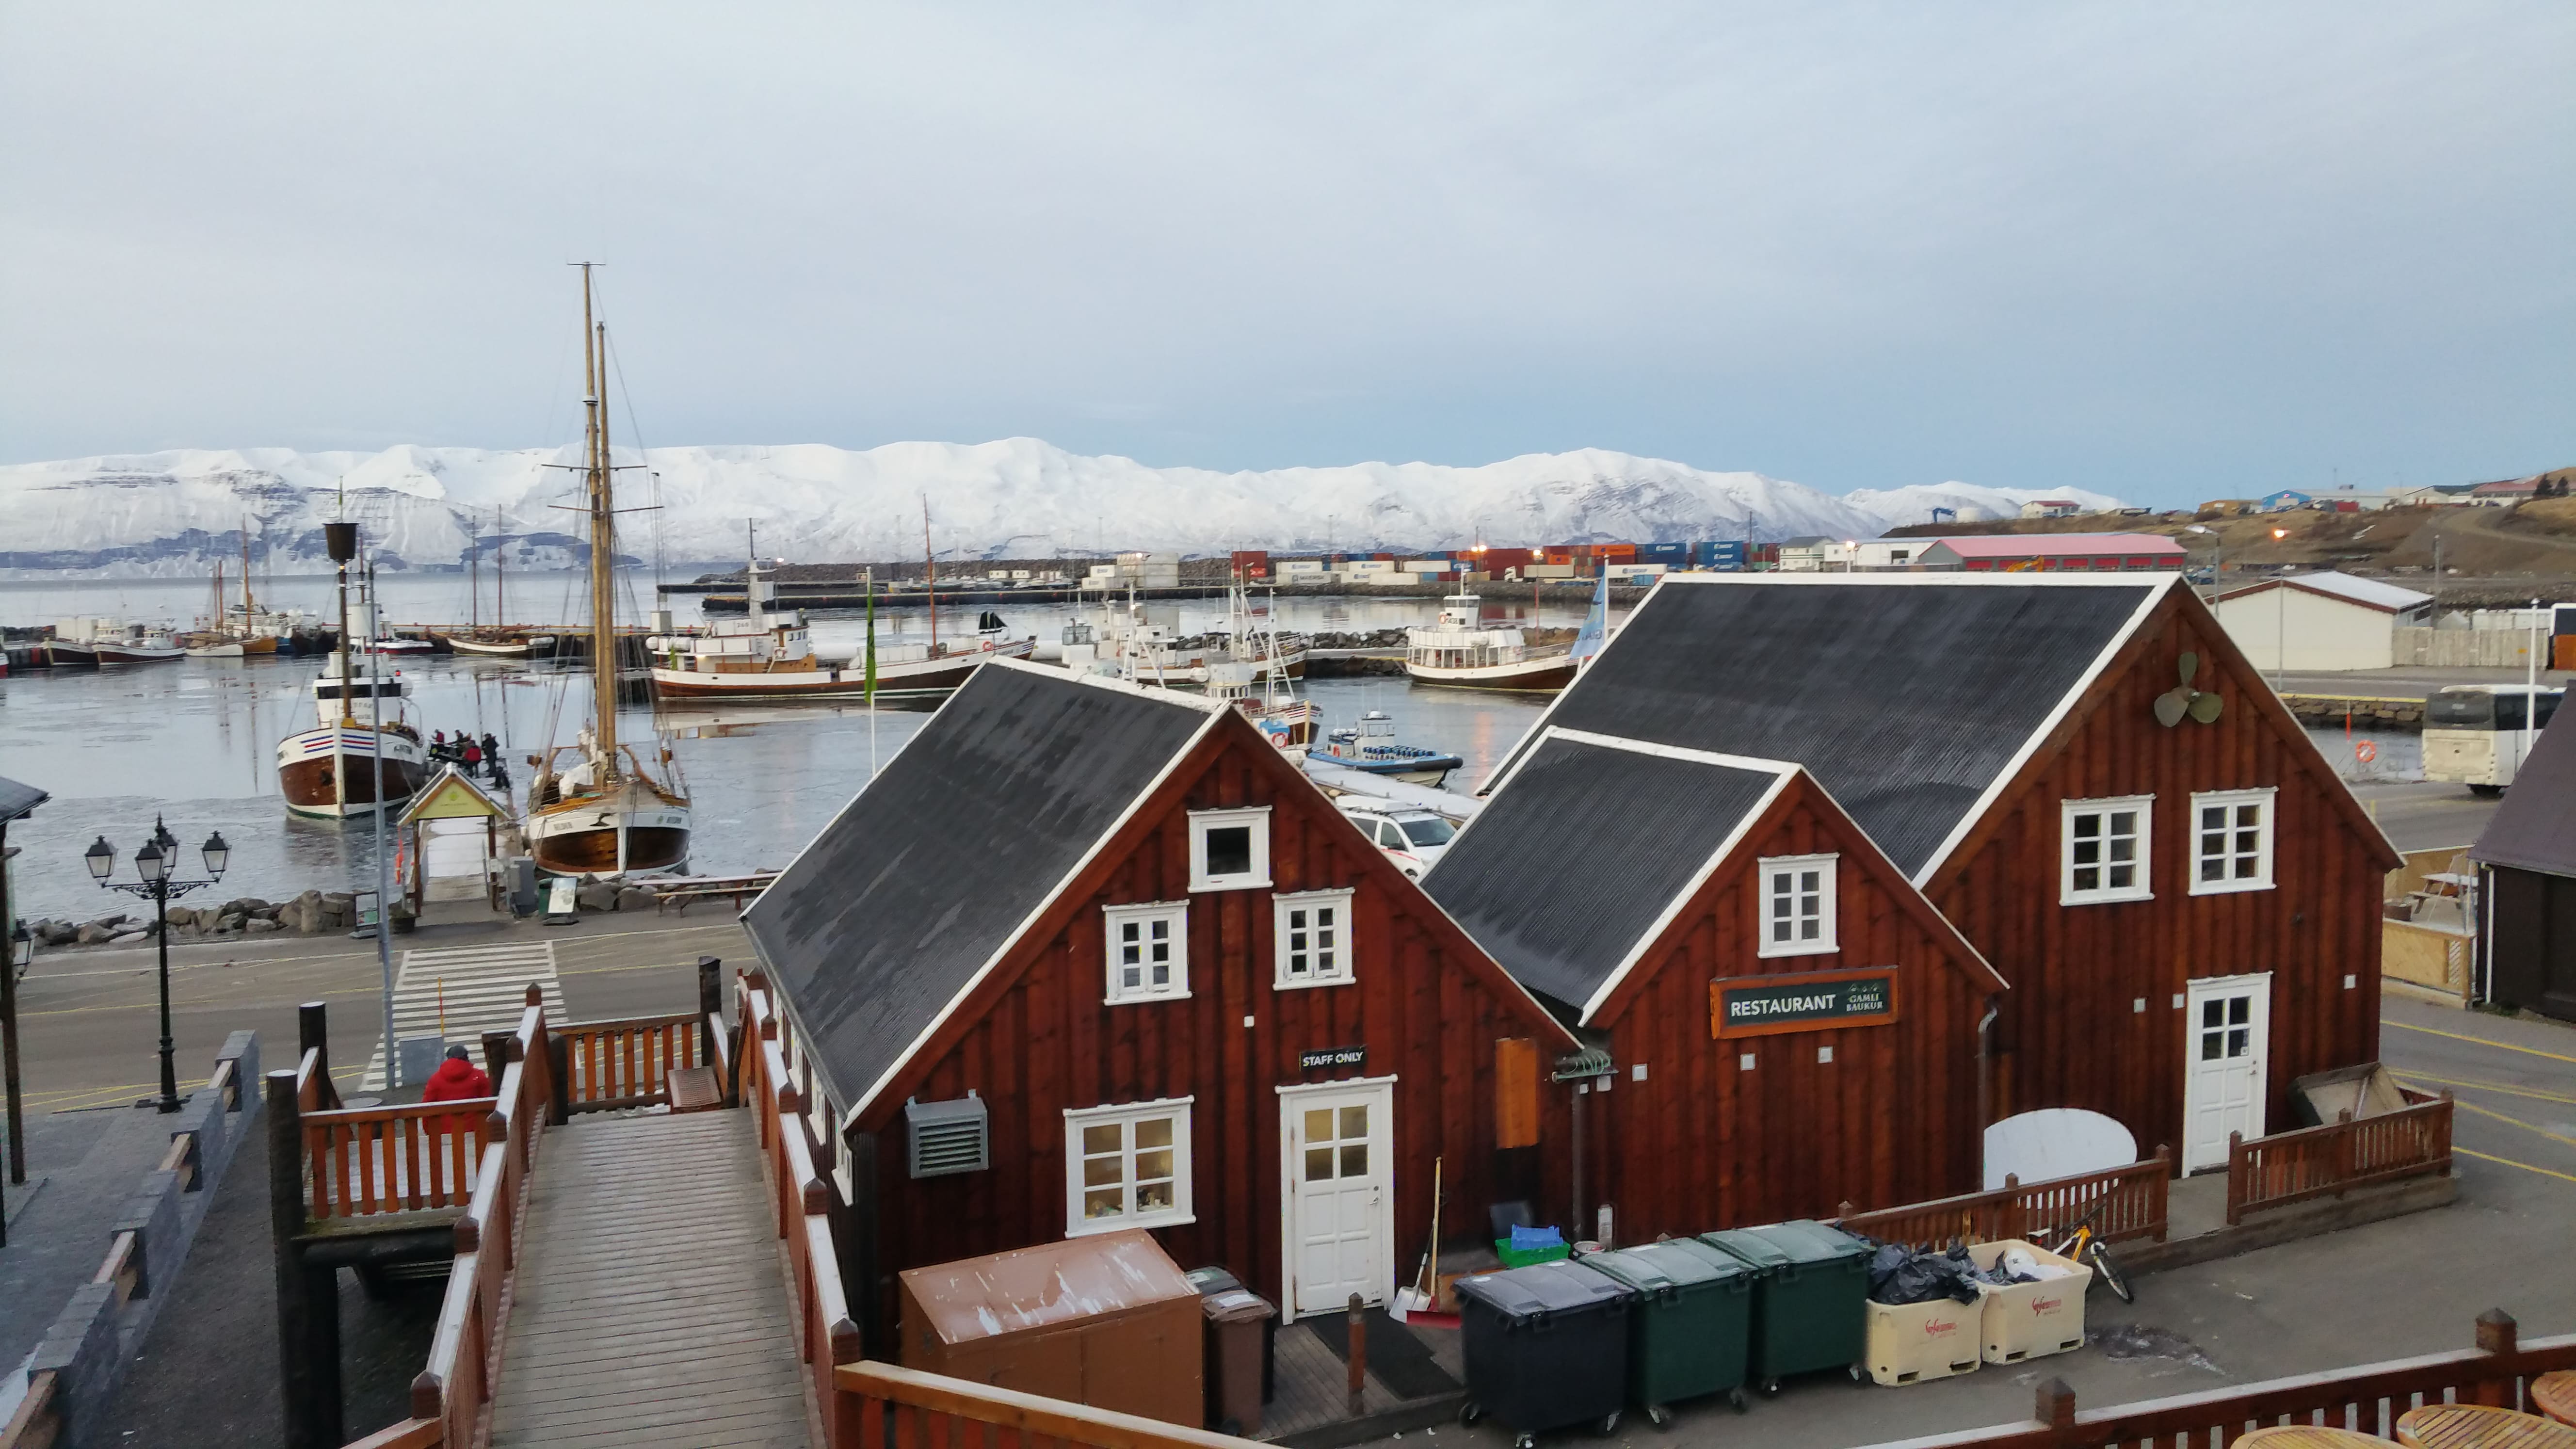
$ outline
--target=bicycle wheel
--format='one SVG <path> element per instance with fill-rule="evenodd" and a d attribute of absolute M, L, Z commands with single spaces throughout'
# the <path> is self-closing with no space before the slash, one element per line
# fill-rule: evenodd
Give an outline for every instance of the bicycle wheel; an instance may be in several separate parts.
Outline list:
<path fill-rule="evenodd" d="M 2096 1238 L 2089 1244 L 2088 1254 L 2097 1273 L 2123 1303 L 2134 1303 L 2134 1295 L 2131 1285 L 2116 1264 L 2105 1244 Z"/>

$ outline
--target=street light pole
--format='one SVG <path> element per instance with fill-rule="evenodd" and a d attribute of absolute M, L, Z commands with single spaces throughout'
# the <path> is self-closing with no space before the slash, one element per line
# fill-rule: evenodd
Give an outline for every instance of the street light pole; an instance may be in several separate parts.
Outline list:
<path fill-rule="evenodd" d="M 95 881 L 103 888 L 153 899 L 156 909 L 155 930 L 158 964 L 160 1097 L 156 1105 L 161 1113 L 176 1113 L 182 1106 L 177 1090 L 168 955 L 167 900 L 219 881 L 228 862 L 229 848 L 218 831 L 200 848 L 209 879 L 172 880 L 168 871 L 179 844 L 157 815 L 153 835 L 136 853 L 134 862 L 139 882 L 111 882 L 115 852 L 101 835 L 84 855 Z"/>

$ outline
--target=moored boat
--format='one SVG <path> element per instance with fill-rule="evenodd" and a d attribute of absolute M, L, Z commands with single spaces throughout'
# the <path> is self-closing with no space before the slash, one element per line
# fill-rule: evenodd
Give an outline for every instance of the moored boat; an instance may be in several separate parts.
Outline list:
<path fill-rule="evenodd" d="M 1406 672 L 1411 678 L 1427 684 L 1518 691 L 1556 691 L 1572 683 L 1580 664 L 1570 646 L 1535 646 L 1527 643 L 1518 628 L 1485 625 L 1478 619 L 1478 595 L 1462 593 L 1446 598 L 1435 625 L 1407 630 Z"/>
<path fill-rule="evenodd" d="M 134 626 L 123 637 L 92 639 L 92 649 L 98 663 L 150 663 L 165 662 L 182 658 L 187 653 L 170 630 L 156 626 Z"/>
<path fill-rule="evenodd" d="M 280 785 L 289 812 L 328 820 L 358 817 L 408 802 L 428 777 L 428 759 L 418 731 L 406 719 L 402 680 L 374 674 L 359 679 L 348 649 L 334 651 L 333 663 L 311 687 L 317 725 L 284 738 L 275 751 Z M 356 524 L 332 521 L 324 526 L 338 577 L 340 636 L 348 638 L 348 563 L 356 554 Z"/>
<path fill-rule="evenodd" d="M 469 594 L 469 629 L 463 634 L 447 634 L 442 640 L 453 653 L 476 657 L 525 659 L 553 653 L 556 637 L 529 627 L 498 622 L 486 626 L 479 619 L 481 546 L 479 538 L 470 553 Z M 497 537 L 494 551 L 496 619 L 507 620 L 505 548 L 507 537 Z M 496 512 L 496 532 L 502 522 Z"/>
<path fill-rule="evenodd" d="M 1321 762 L 1404 783 L 1436 787 L 1465 762 L 1455 753 L 1396 741 L 1392 718 L 1380 709 L 1365 711 L 1357 725 L 1335 728 L 1327 733 L 1325 750 L 1311 757 Z"/>

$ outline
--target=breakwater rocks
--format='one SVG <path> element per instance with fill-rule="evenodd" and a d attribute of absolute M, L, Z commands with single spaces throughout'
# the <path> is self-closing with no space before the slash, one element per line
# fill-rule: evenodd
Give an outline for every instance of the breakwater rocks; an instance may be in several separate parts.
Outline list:
<path fill-rule="evenodd" d="M 255 897 L 241 897 L 216 905 L 198 906 L 172 905 L 166 910 L 172 942 L 282 933 L 306 936 L 353 929 L 359 922 L 354 893 L 308 890 L 289 900 L 274 903 Z M 40 919 L 29 923 L 30 934 L 48 948 L 87 946 L 133 946 L 152 942 L 157 924 L 148 910 L 112 914 L 87 920 Z M 398 903 L 394 913 L 403 915 L 407 908 Z"/>
<path fill-rule="evenodd" d="M 2281 697 L 2301 724 L 2312 727 L 2341 726 L 2348 718 L 2353 729 L 2416 733 L 2423 729 L 2425 701 L 2419 697 L 2380 698 L 2332 695 L 2285 694 Z"/>

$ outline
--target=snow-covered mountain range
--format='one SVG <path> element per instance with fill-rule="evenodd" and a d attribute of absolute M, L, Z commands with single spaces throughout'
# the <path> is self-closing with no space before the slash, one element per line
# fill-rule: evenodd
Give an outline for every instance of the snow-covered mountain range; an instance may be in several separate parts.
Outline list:
<path fill-rule="evenodd" d="M 1955 483 L 1833 496 L 1792 482 L 1598 450 L 1528 455 L 1478 467 L 1376 463 L 1254 472 L 1151 467 L 1123 457 L 1077 455 L 1032 438 L 973 445 L 910 441 L 857 452 L 823 445 L 659 448 L 620 456 L 620 506 L 660 505 L 621 523 L 620 553 L 680 562 L 739 558 L 747 520 L 757 522 L 761 554 L 815 562 L 919 557 L 928 502 L 930 543 L 943 558 L 1034 558 L 1139 548 L 1205 555 L 1230 549 L 1417 548 L 1572 541 L 1874 535 L 1888 527 L 1926 521 L 1936 506 L 2006 517 L 2041 495 L 2111 507 L 2116 500 L 2070 488 L 2044 494 Z M 196 449 L 0 466 L 0 570 L 10 574 L 176 575 L 202 573 L 216 554 L 236 554 L 245 523 L 272 571 L 325 567 L 320 523 L 341 514 L 358 519 L 384 567 L 455 566 L 475 543 L 505 539 L 515 566 L 564 566 L 581 557 L 576 516 L 557 510 L 577 496 L 576 449 L 499 451 L 405 445 L 376 453 Z"/>

